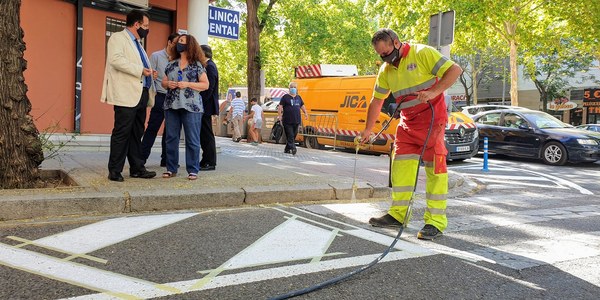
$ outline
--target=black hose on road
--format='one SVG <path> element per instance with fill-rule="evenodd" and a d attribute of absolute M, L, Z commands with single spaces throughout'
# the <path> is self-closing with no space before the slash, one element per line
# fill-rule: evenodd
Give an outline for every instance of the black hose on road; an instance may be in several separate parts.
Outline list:
<path fill-rule="evenodd" d="M 332 278 L 328 280 L 306 288 L 292 291 L 275 297 L 269 298 L 271 300 L 276 300 L 287 299 L 312 292 L 323 288 L 340 282 L 350 277 L 360 273 L 372 267 L 384 258 L 394 247 L 401 236 L 405 227 L 407 226 L 413 202 L 414 195 L 416 188 L 420 169 L 418 166 L 416 174 L 415 182 L 411 199 L 405 215 L 405 223 L 399 230 L 394 240 L 382 254 L 370 263 L 348 273 Z M 431 111 L 431 120 L 427 135 L 425 139 L 423 148 L 420 155 L 420 161 L 421 161 L 429 140 L 434 120 L 434 111 L 431 103 L 427 102 Z M 375 137 L 373 140 L 385 130 L 381 130 Z M 400 108 L 400 103 L 396 109 L 396 113 Z"/>

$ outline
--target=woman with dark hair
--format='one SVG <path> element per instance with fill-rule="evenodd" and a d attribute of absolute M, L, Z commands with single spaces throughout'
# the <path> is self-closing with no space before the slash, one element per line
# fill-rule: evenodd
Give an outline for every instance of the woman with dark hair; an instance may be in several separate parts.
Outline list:
<path fill-rule="evenodd" d="M 165 69 L 165 76 L 162 81 L 162 86 L 167 89 L 167 95 L 164 104 L 167 157 L 166 162 L 167 171 L 163 174 L 163 178 L 170 178 L 176 176 L 179 162 L 179 144 L 181 128 L 184 130 L 186 151 L 186 168 L 189 180 L 196 180 L 200 169 L 199 161 L 200 149 L 200 137 L 201 119 L 204 112 L 200 92 L 205 90 L 209 87 L 209 83 L 205 68 L 207 60 L 197 41 L 192 35 L 181 35 L 172 49 L 170 55 L 174 60 L 169 63 Z"/>

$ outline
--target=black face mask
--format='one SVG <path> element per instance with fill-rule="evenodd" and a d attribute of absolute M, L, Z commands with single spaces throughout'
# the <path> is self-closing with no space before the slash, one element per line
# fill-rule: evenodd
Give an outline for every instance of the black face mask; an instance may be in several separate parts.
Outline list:
<path fill-rule="evenodd" d="M 149 29 L 144 29 L 141 27 L 137 29 L 137 32 L 140 38 L 141 39 L 145 38 L 149 33 Z"/>
<path fill-rule="evenodd" d="M 177 43 L 176 46 L 176 51 L 180 53 L 186 51 L 187 49 L 187 44 L 185 44 Z"/>
<path fill-rule="evenodd" d="M 385 56 L 379 56 L 381 57 L 383 61 L 389 64 L 395 64 L 400 58 L 399 51 L 400 50 L 394 47 L 394 50 L 389 54 Z"/>

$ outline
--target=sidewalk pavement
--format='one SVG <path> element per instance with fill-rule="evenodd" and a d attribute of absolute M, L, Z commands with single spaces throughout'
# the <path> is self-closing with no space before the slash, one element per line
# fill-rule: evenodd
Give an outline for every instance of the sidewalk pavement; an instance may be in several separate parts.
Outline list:
<path fill-rule="evenodd" d="M 160 138 L 156 140 L 154 152 L 146 165 L 147 169 L 157 172 L 157 177 L 152 179 L 129 178 L 127 163 L 123 172 L 124 182 L 109 181 L 107 167 L 110 137 L 106 135 L 78 136 L 61 149 L 59 157 L 43 161 L 42 170 L 63 170 L 78 186 L 38 189 L 0 190 L 0 221 L 80 215 L 96 215 L 141 212 L 183 210 L 309 201 L 345 202 L 352 201 L 352 173 L 347 171 L 345 175 L 318 171 L 308 168 L 292 172 L 288 166 L 295 159 L 302 160 L 301 152 L 318 150 L 300 149 L 297 157 L 282 153 L 283 145 L 263 143 L 259 147 L 234 143 L 224 138 L 217 138 L 218 154 L 217 170 L 200 172 L 198 180 L 189 181 L 185 169 L 184 147 L 180 148 L 180 172 L 177 177 L 166 179 L 160 177 L 165 169 L 159 166 Z M 356 200 L 365 201 L 389 201 L 390 189 L 384 184 L 357 180 Z M 449 198 L 469 193 L 474 189 L 474 185 L 459 174 L 449 170 Z M 416 197 L 422 197 L 426 172 L 421 170 Z M 56 142 L 66 138 L 58 136 L 52 139 Z M 299 164 L 296 169 L 303 167 Z"/>

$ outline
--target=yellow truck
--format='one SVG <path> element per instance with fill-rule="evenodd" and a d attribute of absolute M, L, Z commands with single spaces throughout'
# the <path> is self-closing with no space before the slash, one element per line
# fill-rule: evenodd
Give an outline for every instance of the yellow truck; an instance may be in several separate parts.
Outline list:
<path fill-rule="evenodd" d="M 309 77 L 299 78 L 297 70 L 295 81 L 298 87 L 298 93 L 302 98 L 309 113 L 309 119 L 303 121 L 298 140 L 308 148 L 321 148 L 325 145 L 355 149 L 354 139 L 364 129 L 369 102 L 372 96 L 376 78 L 375 76 L 361 76 Z M 445 136 L 446 146 L 449 152 L 447 158 L 451 160 L 462 160 L 470 158 L 478 152 L 478 132 L 473 120 L 464 114 L 455 109 L 449 112 L 448 121 Z M 392 148 L 396 127 L 400 120 L 391 118 L 391 104 L 396 103 L 391 96 L 385 101 L 373 131 L 378 132 L 386 121 L 392 122 L 386 131 L 365 150 L 369 152 L 389 154 Z"/>

